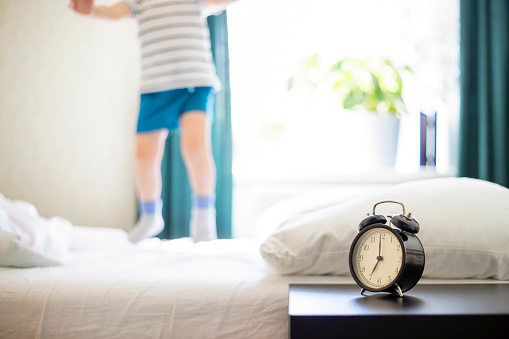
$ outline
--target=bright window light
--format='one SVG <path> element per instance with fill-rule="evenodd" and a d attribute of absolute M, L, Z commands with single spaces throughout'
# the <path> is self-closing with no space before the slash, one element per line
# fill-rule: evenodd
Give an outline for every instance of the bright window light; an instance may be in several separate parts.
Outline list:
<path fill-rule="evenodd" d="M 419 172 L 423 169 L 420 163 L 420 112 L 432 116 L 437 112 L 436 166 L 432 170 L 438 173 L 451 171 L 456 160 L 456 147 L 459 101 L 459 0 L 432 0 L 428 1 L 408 0 L 243 0 L 229 7 L 228 13 L 234 161 L 233 170 L 235 178 L 273 179 L 290 177 L 299 180 L 311 180 L 318 177 L 334 178 L 352 174 L 367 174 L 383 170 L 398 172 Z M 313 79 L 323 79 L 332 64 L 344 58 L 364 60 L 390 60 L 394 67 L 408 67 L 412 72 L 403 72 L 403 97 L 408 113 L 402 116 L 398 133 L 397 157 L 394 164 L 385 165 L 370 155 L 377 145 L 394 133 L 381 126 L 378 131 L 368 132 L 367 121 L 355 112 L 345 110 L 328 82 L 312 85 Z M 319 55 L 320 66 L 309 69 L 310 56 Z M 370 74 L 360 72 L 359 78 L 369 82 Z M 376 106 L 381 111 L 387 111 L 389 104 L 382 103 Z M 394 76 L 386 87 L 396 86 Z"/>

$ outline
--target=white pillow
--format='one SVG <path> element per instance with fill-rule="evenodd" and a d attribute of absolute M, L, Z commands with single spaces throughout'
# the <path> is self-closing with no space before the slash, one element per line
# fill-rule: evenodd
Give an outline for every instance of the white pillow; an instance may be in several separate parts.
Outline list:
<path fill-rule="evenodd" d="M 341 275 L 349 274 L 348 257 L 351 243 L 358 232 L 358 224 L 368 213 L 372 213 L 374 204 L 382 200 L 394 200 L 402 202 L 407 210 L 420 223 L 420 231 L 418 235 L 424 247 L 426 259 L 423 277 L 430 278 L 465 278 L 509 280 L 509 190 L 499 185 L 481 180 L 465 178 L 442 178 L 409 182 L 378 190 L 338 204 L 301 215 L 282 224 L 278 230 L 263 242 L 260 249 L 262 256 L 282 274 L 320 275 L 325 274 Z M 401 206 L 396 204 L 383 204 L 376 207 L 376 214 L 394 214 L 402 212 Z"/>
<path fill-rule="evenodd" d="M 44 218 L 39 215 L 35 206 L 25 201 L 19 200 L 9 200 L 0 193 L 0 266 L 30 267 L 43 266 L 61 265 L 66 258 L 69 250 L 70 242 L 70 233 L 73 227 L 70 222 L 60 217 Z"/>
<path fill-rule="evenodd" d="M 26 268 L 31 267 L 42 267 L 59 265 L 63 264 L 59 261 L 48 257 L 42 253 L 39 253 L 23 245 L 21 239 L 20 235 L 4 231 L 0 231 L 0 266 L 5 266 L 22 267 Z"/>

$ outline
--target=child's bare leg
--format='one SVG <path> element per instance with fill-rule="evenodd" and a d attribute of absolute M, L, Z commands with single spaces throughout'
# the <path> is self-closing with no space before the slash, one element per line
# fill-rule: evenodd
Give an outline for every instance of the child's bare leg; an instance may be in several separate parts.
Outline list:
<path fill-rule="evenodd" d="M 160 199 L 161 195 L 162 185 L 161 172 L 160 168 L 162 159 L 164 152 L 165 141 L 168 134 L 168 130 L 159 130 L 157 131 L 137 134 L 136 141 L 136 174 L 138 195 L 140 201 L 155 201 Z"/>
<path fill-rule="evenodd" d="M 181 153 L 186 166 L 191 186 L 193 193 L 199 196 L 208 196 L 214 193 L 216 181 L 216 171 L 211 148 L 211 124 L 209 119 L 203 111 L 190 111 L 182 115 L 180 119 L 181 135 Z"/>
<path fill-rule="evenodd" d="M 137 242 L 145 238 L 154 236 L 161 232 L 164 227 L 164 223 L 161 210 L 162 206 L 161 198 L 162 182 L 160 169 L 164 150 L 165 141 L 168 134 L 168 130 L 159 130 L 157 131 L 137 134 L 136 141 L 136 180 L 138 195 L 140 202 L 140 219 L 129 233 L 129 240 L 133 242 Z"/>
<path fill-rule="evenodd" d="M 195 242 L 216 239 L 217 237 L 215 217 L 215 200 L 216 168 L 212 154 L 211 141 L 211 123 L 205 112 L 201 111 L 190 111 L 182 115 L 180 119 L 181 135 L 181 151 L 182 157 L 186 166 L 191 187 L 193 194 L 193 207 L 191 215 L 191 236 Z"/>

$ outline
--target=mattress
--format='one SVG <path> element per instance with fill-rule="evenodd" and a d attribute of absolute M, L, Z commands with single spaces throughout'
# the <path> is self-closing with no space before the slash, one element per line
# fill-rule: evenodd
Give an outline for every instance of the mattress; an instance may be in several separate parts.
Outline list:
<path fill-rule="evenodd" d="M 148 239 L 136 245 L 130 244 L 122 230 L 76 227 L 73 236 L 73 247 L 64 265 L 41 268 L 0 268 L 0 338 L 232 338 L 288 338 L 288 289 L 290 283 L 314 283 L 350 284 L 354 281 L 348 276 L 286 276 L 278 274 L 260 257 L 258 241 L 250 239 L 218 240 L 195 244 L 187 238 L 168 241 Z M 421 280 L 421 283 L 472 283 L 501 282 L 492 280 Z"/>

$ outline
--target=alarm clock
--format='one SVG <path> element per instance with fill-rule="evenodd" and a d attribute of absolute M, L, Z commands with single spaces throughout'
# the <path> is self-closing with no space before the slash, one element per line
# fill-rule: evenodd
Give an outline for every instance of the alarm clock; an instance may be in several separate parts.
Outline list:
<path fill-rule="evenodd" d="M 420 227 L 417 221 L 411 217 L 411 213 L 406 213 L 403 203 L 390 200 L 386 200 L 376 203 L 373 207 L 373 213 L 362 220 L 359 225 L 359 231 L 352 243 L 349 254 L 349 261 L 350 271 L 357 284 L 361 287 L 361 295 L 366 291 L 377 292 L 385 292 L 397 294 L 402 297 L 403 293 L 414 287 L 421 278 L 425 264 L 425 255 L 423 247 L 417 235 Z M 384 216 L 375 214 L 376 206 L 386 203 L 400 204 L 403 210 L 402 214 Z"/>

